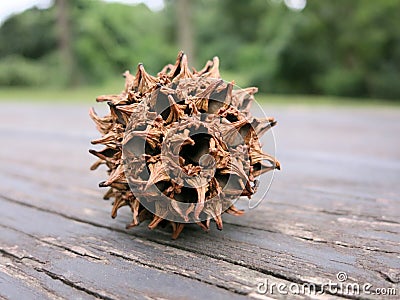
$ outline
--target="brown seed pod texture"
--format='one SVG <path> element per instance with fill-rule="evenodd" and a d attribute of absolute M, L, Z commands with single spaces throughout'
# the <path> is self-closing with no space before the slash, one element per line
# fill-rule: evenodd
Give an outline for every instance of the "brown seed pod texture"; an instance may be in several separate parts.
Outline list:
<path fill-rule="evenodd" d="M 186 54 L 180 52 L 174 65 L 167 65 L 155 77 L 148 74 L 140 63 L 135 76 L 125 71 L 125 89 L 119 95 L 105 95 L 97 97 L 97 102 L 106 102 L 111 110 L 107 116 L 99 117 L 92 108 L 89 113 L 102 137 L 92 141 L 93 145 L 100 144 L 104 147 L 100 150 L 88 150 L 99 159 L 91 166 L 92 171 L 102 164 L 108 168 L 108 178 L 98 185 L 108 188 L 103 199 L 113 199 L 111 216 L 115 218 L 119 209 L 124 206 L 130 207 L 133 217 L 127 228 L 133 227 L 150 218 L 149 228 L 153 229 L 159 225 L 172 225 L 172 239 L 177 238 L 186 224 L 194 222 L 207 232 L 210 227 L 210 221 L 214 220 L 218 229 L 222 230 L 223 225 L 221 216 L 224 212 L 239 216 L 244 213 L 233 205 L 239 197 L 245 196 L 250 199 L 257 189 L 257 177 L 266 172 L 280 168 L 279 162 L 272 156 L 263 152 L 259 140 L 260 136 L 277 123 L 273 118 L 257 118 L 251 115 L 250 110 L 257 88 L 235 89 L 233 82 L 226 82 L 220 78 L 218 57 L 208 61 L 203 69 L 199 71 L 189 69 Z"/>

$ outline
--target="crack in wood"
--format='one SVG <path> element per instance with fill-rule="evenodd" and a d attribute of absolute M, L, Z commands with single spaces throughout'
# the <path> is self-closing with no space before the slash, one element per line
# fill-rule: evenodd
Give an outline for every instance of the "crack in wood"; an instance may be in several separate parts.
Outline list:
<path fill-rule="evenodd" d="M 187 278 L 211 285 L 234 293 L 240 295 L 248 295 L 249 293 L 241 290 L 230 287 L 226 285 L 219 284 L 196 277 L 193 277 L 189 275 L 184 274 L 184 273 L 171 270 L 168 270 L 168 272 Z M 131 261 L 144 266 L 154 268 L 163 271 L 165 271 L 165 267 L 160 266 L 158 265 L 145 262 L 125 256 L 121 254 L 112 251 L 108 251 L 108 254 L 129 261 Z"/>
<path fill-rule="evenodd" d="M 42 241 L 44 243 L 54 246 L 72 253 L 78 255 L 82 257 L 87 257 L 97 261 L 99 261 L 104 260 L 100 257 L 95 255 L 88 252 L 89 251 L 81 247 L 76 246 L 72 247 L 69 247 L 65 245 L 55 242 L 51 241 L 56 239 L 43 238 L 39 240 Z"/>
<path fill-rule="evenodd" d="M 0 254 L 15 264 L 10 263 L 5 265 L 0 264 L 0 267 L 2 267 L 2 271 L 13 278 L 23 281 L 25 284 L 31 287 L 36 291 L 42 292 L 46 294 L 49 299 L 65 299 L 57 295 L 55 291 L 46 286 L 37 278 L 32 276 L 24 271 L 21 266 L 25 266 L 31 270 L 36 271 L 37 264 L 32 264 L 32 262 L 36 262 L 42 265 L 46 264 L 45 263 L 36 258 L 24 255 L 20 256 L 3 248 L 0 249 Z M 2 298 L 0 294 L 0 299 Z"/>
<path fill-rule="evenodd" d="M 108 300 L 115 300 L 118 298 L 113 298 L 109 296 L 103 294 L 99 292 L 97 292 L 82 286 L 77 283 L 65 278 L 65 277 L 52 272 L 44 268 L 35 268 L 36 271 L 41 272 L 42 272 L 53 279 L 56 280 L 60 281 L 65 284 L 73 288 L 81 291 L 86 293 L 87 294 L 95 297 L 99 299 Z"/>
<path fill-rule="evenodd" d="M 28 260 L 41 264 L 45 264 L 45 262 L 41 261 L 40 260 L 36 258 L 31 256 L 23 255 L 20 256 L 14 253 L 9 251 L 4 248 L 0 248 L 0 253 L 4 256 L 9 258 L 14 261 L 23 262 L 23 260 Z"/>
<path fill-rule="evenodd" d="M 400 283 L 400 272 L 396 274 L 388 274 L 382 271 L 377 271 L 377 273 L 381 275 L 385 280 L 391 283 L 396 284 Z"/>
<path fill-rule="evenodd" d="M 310 241 L 314 243 L 318 243 L 331 245 L 335 245 L 346 248 L 354 249 L 358 249 L 367 251 L 384 253 L 391 254 L 396 254 L 396 255 L 400 254 L 400 252 L 390 251 L 377 248 L 367 247 L 369 246 L 360 247 L 362 246 L 351 245 L 340 241 L 336 241 L 332 242 L 325 240 L 310 238 L 312 237 L 296 236 L 294 235 L 295 238 L 303 240 Z"/>
<path fill-rule="evenodd" d="M 59 243 L 53 242 L 57 239 L 51 238 L 39 238 L 36 236 L 23 231 L 0 224 L 0 227 L 15 231 L 30 237 L 39 241 L 45 244 L 50 245 L 69 252 L 82 257 L 87 257 L 97 261 L 100 261 L 104 259 L 100 257 L 93 254 L 88 253 L 87 250 L 78 246 L 69 247 L 65 245 L 63 245 Z M 36 258 L 29 256 L 24 256 L 20 258 L 22 259 L 25 258 L 33 260 L 36 260 Z M 44 264 L 45 262 L 40 261 L 36 261 Z M 0 248 L 0 252 L 5 249 Z M 14 256 L 17 257 L 18 259 L 18 256 Z"/>

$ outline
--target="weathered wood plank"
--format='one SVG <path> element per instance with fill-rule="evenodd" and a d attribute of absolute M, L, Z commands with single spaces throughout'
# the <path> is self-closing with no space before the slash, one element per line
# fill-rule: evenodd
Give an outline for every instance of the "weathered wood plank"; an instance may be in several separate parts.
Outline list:
<path fill-rule="evenodd" d="M 61 117 L 55 117 L 51 108 L 11 106 L 1 112 L 0 136 L 6 147 L 0 147 L 1 177 L 0 193 L 3 197 L 0 207 L 11 207 L 4 230 L 19 234 L 22 240 L 28 239 L 27 248 L 36 242 L 50 237 L 41 255 L 47 254 L 55 247 L 60 259 L 72 264 L 64 252 L 69 244 L 85 248 L 96 256 L 103 252 L 121 267 L 128 262 L 138 269 L 145 266 L 155 272 L 163 272 L 162 267 L 168 262 L 166 271 L 180 278 L 202 282 L 209 288 L 232 295 L 246 294 L 256 296 L 255 286 L 262 278 L 273 282 L 308 282 L 321 284 L 334 279 L 337 272 L 344 271 L 349 275 L 349 282 L 370 283 L 375 287 L 399 287 L 400 275 L 400 187 L 398 183 L 400 168 L 399 140 L 393 138 L 400 128 L 398 121 L 400 110 L 311 109 L 275 108 L 273 113 L 281 123 L 277 126 L 278 156 L 283 166 L 267 198 L 259 207 L 241 218 L 224 217 L 226 225 L 223 232 L 212 231 L 207 235 L 191 225 L 178 241 L 170 241 L 168 230 L 149 231 L 142 226 L 125 233 L 124 224 L 129 222 L 129 216 L 123 213 L 116 221 L 109 218 L 109 206 L 101 201 L 101 193 L 95 186 L 104 176 L 102 171 L 89 173 L 88 167 L 93 160 L 86 152 L 89 147 L 88 140 L 96 134 L 86 115 L 86 108 L 65 106 L 58 107 L 64 111 Z M 75 227 L 75 234 L 71 236 L 55 231 L 48 235 L 46 226 L 54 222 Z M 24 219 L 25 226 L 39 214 L 45 214 L 50 221 L 40 223 L 33 234 L 17 223 Z M 82 280 L 100 291 L 103 284 L 95 284 L 88 274 Z M 183 262 L 184 270 L 179 270 L 180 262 L 169 259 L 177 254 Z M 56 278 L 66 270 L 60 262 L 57 271 L 53 274 Z M 76 254 L 91 267 L 93 258 Z M 46 286 L 35 274 L 32 279 Z M 17 213 L 21 208 L 27 212 L 24 216 Z M 7 273 L 3 282 L 12 282 Z M 110 243 L 105 242 L 109 236 L 115 236 Z M 75 273 L 70 279 L 74 282 L 78 278 Z M 47 290 L 38 288 L 38 292 L 43 294 Z M 15 241 L 10 236 L 3 241 Z M 54 288 L 52 296 L 61 290 Z M 80 232 L 87 232 L 86 236 L 80 236 Z M 86 291 L 76 291 L 89 296 Z M 113 291 L 110 296 L 120 295 Z"/>
<path fill-rule="evenodd" d="M 37 271 L 93 296 L 105 299 L 110 298 L 115 299 L 147 296 L 151 298 L 162 297 L 179 299 L 188 298 L 202 299 L 206 295 L 217 298 L 228 297 L 236 298 L 252 289 L 246 277 L 236 284 L 235 280 L 239 280 L 240 268 L 225 267 L 225 272 L 221 272 L 224 268 L 216 268 L 215 265 L 222 265 L 217 261 L 207 270 L 197 269 L 192 260 L 199 260 L 199 257 L 168 247 L 161 247 L 156 244 L 132 238 L 120 233 L 94 227 L 90 225 L 78 222 L 73 222 L 66 218 L 3 200 L 1 204 L 6 212 L 0 224 L 3 229 L 7 229 L 7 234 L 0 236 L 2 251 L 10 256 L 18 258 L 19 262 L 28 266 L 33 261 L 32 267 Z M 247 291 L 243 288 L 247 280 Z M 23 259 L 30 262 L 24 264 Z M 19 216 L 15 215 L 17 211 Z"/>
<path fill-rule="evenodd" d="M 117 295 L 126 297 L 130 295 L 119 292 L 118 286 L 122 284 L 129 285 L 131 281 L 138 294 L 145 289 L 146 295 L 153 293 L 156 297 L 157 288 L 165 293 L 164 283 L 187 291 L 188 284 L 195 289 L 200 288 L 209 295 L 224 296 L 225 290 L 233 292 L 230 296 L 253 293 L 257 282 L 267 279 L 286 284 L 291 283 L 241 266 L 198 254 L 194 254 L 180 249 L 129 236 L 124 233 L 96 227 L 82 222 L 73 222 L 69 219 L 56 214 L 40 211 L 34 208 L 8 201 L 0 198 L 1 205 L 5 212 L 4 217 L 0 222 L 0 227 L 7 232 L 0 237 L 2 253 L 9 257 L 15 258 L 20 264 L 24 264 L 23 260 L 29 261 L 24 265 L 33 267 L 39 274 L 44 273 L 68 284 L 102 298 L 113 298 Z M 151 292 L 154 282 L 149 285 L 145 281 L 137 279 L 137 273 L 152 273 L 157 273 L 147 276 L 153 278 L 161 277 L 167 273 L 177 275 L 178 283 L 172 283 L 164 278 L 157 279 L 155 291 Z M 121 271 L 121 274 L 114 276 L 107 274 L 110 265 L 115 269 Z M 98 277 L 100 273 L 107 278 L 107 283 Z M 168 298 L 174 298 L 172 291 Z M 190 298 L 204 296 L 197 295 Z M 53 224 L 50 228 L 47 224 Z M 18 217 L 14 216 L 17 211 Z M 218 292 L 213 291 L 214 287 Z M 141 268 L 146 270 L 137 270 Z"/>
<path fill-rule="evenodd" d="M 361 239 L 363 238 L 361 229 L 366 227 L 366 223 L 372 226 L 371 230 L 378 236 L 375 240 L 372 236 L 363 247 L 367 250 L 380 250 L 390 252 L 396 248 L 399 231 L 399 225 L 395 220 L 395 216 L 390 220 L 387 216 L 395 212 L 391 207 L 395 206 L 395 201 L 385 200 L 385 203 L 390 205 L 384 207 L 386 216 L 386 219 L 378 219 L 382 212 L 380 208 L 380 200 L 376 201 L 369 199 L 360 199 L 356 201 L 353 197 L 340 195 L 341 200 L 334 200 L 338 195 L 329 193 L 325 193 L 323 201 L 318 193 L 305 189 L 307 190 L 299 190 L 298 195 L 308 201 L 299 205 L 290 205 L 287 207 L 282 207 L 282 202 L 270 201 L 257 210 L 250 212 L 253 218 L 229 218 L 231 223 L 252 227 L 259 229 L 266 229 L 271 230 L 279 224 L 271 224 L 272 226 L 268 228 L 265 227 L 265 215 L 257 212 L 267 210 L 271 215 L 274 211 L 285 210 L 288 215 L 289 213 L 294 222 L 298 224 L 296 228 L 288 228 L 287 224 L 280 230 L 290 235 L 290 229 L 295 233 L 302 229 L 299 224 L 303 224 L 319 226 L 324 224 L 324 221 L 338 221 L 346 224 L 351 224 L 344 232 L 341 236 L 341 241 L 334 241 L 344 246 L 352 241 L 359 233 Z M 53 188 L 55 190 L 50 195 L 56 194 L 57 195 L 61 194 L 61 198 L 57 197 L 60 201 L 57 205 L 62 205 L 66 209 L 74 205 L 80 209 L 82 202 L 70 201 L 62 201 L 62 197 L 74 195 L 73 192 L 78 196 L 82 194 L 89 194 L 90 197 L 85 197 L 85 201 L 92 200 L 87 203 L 87 209 L 102 209 L 98 200 L 91 196 L 101 197 L 100 193 L 96 193 L 90 190 L 90 186 L 86 187 L 79 187 L 81 183 L 65 186 L 61 184 L 57 184 L 59 175 L 58 171 L 51 172 L 47 175 L 51 180 L 40 178 L 33 178 L 34 167 L 30 169 L 24 164 L 18 168 L 18 174 L 13 173 L 10 169 L 10 176 L 19 177 L 22 182 L 18 185 L 24 185 L 29 189 L 33 180 L 37 184 L 32 186 L 41 196 L 41 187 Z M 337 236 L 336 232 L 330 232 L 325 230 L 328 228 L 320 228 L 319 233 L 324 235 L 317 236 L 318 232 L 315 226 L 313 231 L 303 228 L 303 234 L 297 236 L 300 238 L 309 239 L 313 238 L 318 241 L 323 242 L 323 237 L 330 233 Z M 350 201 L 355 202 L 351 210 L 345 210 L 345 205 Z M 356 211 L 366 207 L 368 208 L 367 214 L 355 213 Z M 284 192 L 279 198 L 285 199 L 290 197 L 290 193 Z M 334 201 L 336 202 L 333 208 L 326 205 Z M 390 240 L 382 239 L 382 232 L 386 232 L 385 236 Z M 48 192 L 42 192 L 43 197 L 48 197 Z M 12 178 L 11 181 L 19 180 L 17 178 Z M 344 209 L 337 210 L 342 205 Z M 8 168 L 3 163 L 3 168 Z M 268 220 L 273 222 L 274 218 Z M 15 164 L 9 168 L 14 168 Z M 12 190 L 12 182 L 10 186 Z"/>
<path fill-rule="evenodd" d="M 131 231 L 134 235 L 190 251 L 203 254 L 232 263 L 236 263 L 265 274 L 271 273 L 276 277 L 282 277 L 295 282 L 317 282 L 327 278 L 334 280 L 334 272 L 345 271 L 354 276 L 354 280 L 368 280 L 380 285 L 387 284 L 380 276 L 379 269 L 374 272 L 372 267 L 369 273 L 365 274 L 364 266 L 356 265 L 357 257 L 368 256 L 371 262 L 381 259 L 379 253 L 372 255 L 350 245 L 346 246 L 336 243 L 326 244 L 317 240 L 320 245 L 311 246 L 306 235 L 304 238 L 298 230 L 287 228 L 282 232 L 271 223 L 268 231 L 231 225 L 225 228 L 224 232 L 212 232 L 206 235 L 198 230 L 194 229 L 185 234 L 182 243 L 178 241 L 170 242 L 169 235 L 165 231 L 149 232 L 146 228 L 140 227 Z M 43 209 L 53 209 L 59 213 L 69 212 L 71 217 L 77 218 L 85 222 L 94 222 L 99 226 L 104 226 L 119 230 L 123 229 L 123 222 L 127 222 L 127 219 L 116 223 L 108 218 L 108 211 L 106 207 L 94 206 L 90 213 L 79 208 L 63 207 L 61 203 L 67 204 L 80 194 L 75 191 L 61 190 L 57 186 L 50 189 L 51 185 L 47 185 L 46 192 L 40 193 L 41 182 L 37 187 L 30 186 L 28 190 L 37 191 L 33 193 L 37 198 L 27 194 L 22 199 L 28 203 L 41 203 Z M 268 212 L 267 218 L 273 218 L 279 223 L 280 216 L 272 210 Z M 385 272 L 394 272 L 378 263 L 378 266 Z M 287 221 L 285 226 L 289 226 L 291 222 Z M 201 244 L 195 243 L 199 240 L 203 241 Z M 291 273 L 287 273 L 289 264 Z M 251 213 L 258 213 L 258 209 Z M 332 270 L 332 264 L 336 269 Z M 190 238 L 189 234 L 195 236 Z M 57 203 L 52 202 L 57 199 Z M 382 255 L 387 256 L 387 252 Z M 13 184 L 14 180 L 9 183 Z M 370 259 L 375 256 L 374 260 Z M 294 234 L 294 238 L 290 236 Z"/>

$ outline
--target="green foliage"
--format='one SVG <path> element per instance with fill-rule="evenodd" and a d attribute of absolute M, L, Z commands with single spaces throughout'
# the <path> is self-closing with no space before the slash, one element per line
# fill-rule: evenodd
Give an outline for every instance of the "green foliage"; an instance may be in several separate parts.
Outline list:
<path fill-rule="evenodd" d="M 46 67 L 40 63 L 32 61 L 21 56 L 9 56 L 4 59 L 0 60 L 0 81 L 3 85 L 7 85 L 11 86 L 16 85 L 28 86 L 44 84 L 45 80 L 45 76 L 38 76 L 38 74 L 46 74 Z"/>
<path fill-rule="evenodd" d="M 332 2 L 309 1 L 307 7 L 299 16 L 299 21 L 294 25 L 295 34 L 286 38 L 290 41 L 280 56 L 279 68 L 274 75 L 278 88 L 277 92 L 281 92 L 287 89 L 296 93 L 320 93 L 341 96 L 362 96 L 400 98 L 397 87 L 390 78 L 399 77 L 400 73 L 400 62 L 396 56 L 400 49 L 400 33 L 394 29 L 400 25 L 399 19 L 394 15 L 400 8 L 400 2 L 389 0 L 375 2 L 360 0 L 347 1 L 341 0 Z M 287 84 L 284 89 L 280 89 L 280 83 Z"/>
<path fill-rule="evenodd" d="M 170 50 L 170 46 L 164 37 L 162 24 L 163 20 L 163 14 L 151 12 L 145 5 L 129 6 L 116 3 L 104 3 L 100 2 L 84 8 L 78 8 L 74 10 L 75 30 L 76 41 L 74 45 L 74 49 L 81 71 L 89 82 L 96 82 L 121 73 L 129 67 L 133 73 L 138 62 L 143 62 L 149 70 L 154 72 L 164 65 L 175 53 Z"/>
<path fill-rule="evenodd" d="M 49 81 L 52 86 L 60 87 L 64 85 L 67 80 L 64 73 L 60 71 L 63 67 L 58 53 L 52 53 L 46 56 L 45 56 L 40 59 L 34 60 L 17 55 L 10 55 L 0 60 L 0 85 L 7 86 L 42 86 L 49 85 Z"/>
<path fill-rule="evenodd" d="M 353 97 L 367 97 L 400 99 L 400 30 L 400 19 L 397 15 L 400 10 L 400 0 L 369 1 L 365 0 L 308 1 L 305 9 L 300 12 L 289 10 L 281 0 L 256 0 L 248 1 L 226 0 L 189 0 L 192 6 L 193 32 L 196 58 L 190 58 L 196 68 L 201 68 L 204 62 L 216 55 L 221 56 L 221 70 L 238 76 L 244 84 L 257 85 L 261 91 L 272 93 L 319 94 Z M 73 66 L 67 66 L 59 50 L 56 26 L 56 7 L 45 10 L 31 9 L 6 21 L 0 29 L 0 85 L 60 85 L 68 83 L 68 68 L 72 68 L 75 83 L 100 83 L 116 77 L 128 68 L 134 73 L 137 62 L 144 62 L 147 69 L 154 73 L 167 63 L 172 63 L 179 48 L 176 44 L 177 25 L 176 0 L 166 0 L 166 8 L 159 12 L 150 11 L 145 5 L 128 6 L 116 3 L 106 3 L 99 0 L 69 0 L 71 27 L 72 53 L 75 60 Z"/>
<path fill-rule="evenodd" d="M 259 86 L 261 91 L 273 93 L 291 93 L 326 94 L 339 96 L 364 97 L 379 97 L 400 99 L 399 87 L 395 82 L 400 76 L 400 19 L 396 15 L 400 9 L 400 2 L 395 0 L 369 1 L 365 0 L 309 1 L 306 8 L 301 12 L 295 12 L 285 7 L 281 1 L 247 1 L 224 0 L 220 1 L 202 0 L 197 2 L 196 13 L 196 22 L 198 30 L 196 37 L 199 56 L 201 61 L 213 55 L 219 55 L 224 58 L 222 67 L 234 72 L 247 74 L 247 83 Z"/>
<path fill-rule="evenodd" d="M 138 62 L 144 62 L 147 69 L 152 72 L 156 72 L 177 54 L 166 37 L 165 28 L 163 27 L 165 16 L 161 13 L 152 12 L 144 5 L 129 6 L 116 3 L 107 3 L 95 0 L 90 1 L 74 0 L 68 2 L 70 6 L 70 16 L 72 48 L 72 52 L 74 59 L 73 66 L 69 66 L 64 62 L 58 47 L 56 19 L 56 11 L 54 7 L 45 10 L 31 9 L 6 21 L 0 29 L 0 85 L 59 85 L 68 83 L 67 72 L 72 67 L 75 84 L 99 83 L 122 74 L 125 70 L 129 69 L 134 73 Z"/>
<path fill-rule="evenodd" d="M 19 55 L 28 58 L 35 59 L 40 58 L 45 55 L 56 47 L 56 35 L 54 29 L 54 15 L 52 10 L 41 10 L 34 8 L 21 14 L 12 17 L 5 21 L 5 22 L 0 29 L 0 57 L 4 57 L 10 55 Z"/>

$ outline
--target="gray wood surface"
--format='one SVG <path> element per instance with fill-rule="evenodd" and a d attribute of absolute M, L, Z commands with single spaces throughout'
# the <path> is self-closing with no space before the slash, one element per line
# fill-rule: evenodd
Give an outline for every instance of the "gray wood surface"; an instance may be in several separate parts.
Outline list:
<path fill-rule="evenodd" d="M 187 226 L 177 241 L 170 239 L 170 228 L 149 231 L 146 224 L 125 231 L 125 224 L 130 222 L 130 210 L 121 211 L 117 219 L 110 219 L 111 203 L 102 200 L 103 190 L 96 186 L 105 178 L 105 168 L 92 173 L 88 168 L 95 159 L 88 152 L 90 141 L 98 135 L 87 114 L 88 107 L 82 105 L 2 103 L 0 114 L 0 299 L 162 299 L 313 298 L 399 299 L 400 292 L 400 108 L 353 108 L 347 107 L 265 106 L 266 113 L 275 117 L 279 123 L 274 131 L 277 143 L 276 155 L 282 165 L 282 170 L 276 173 L 272 186 L 259 206 L 240 217 L 224 216 L 224 231 L 218 231 L 213 224 L 209 234 L 194 226 Z M 363 290 L 358 294 L 347 293 L 345 289 L 326 291 L 324 295 L 283 293 L 257 293 L 257 284 L 264 283 L 286 286 L 314 284 L 319 288 L 329 282 L 339 283 L 336 274 L 344 271 L 348 277 L 344 283 L 371 284 L 370 295 Z M 268 175 L 261 183 L 258 199 L 265 194 L 268 184 Z M 387 296 L 373 294 L 377 287 L 398 295 Z M 264 140 L 266 148 L 271 150 L 271 135 Z M 238 205 L 245 208 L 247 203 L 241 200 Z"/>

